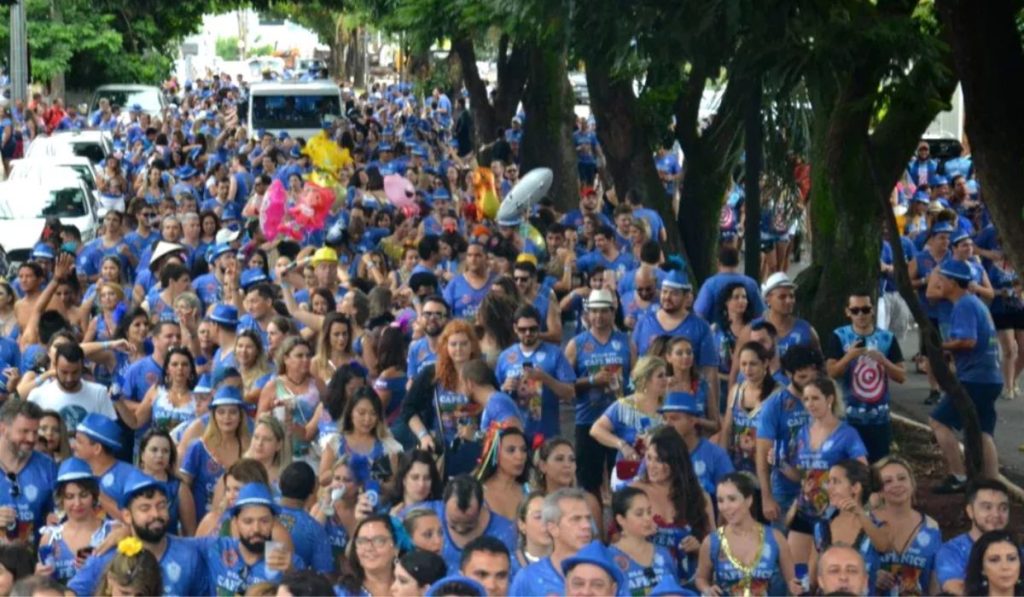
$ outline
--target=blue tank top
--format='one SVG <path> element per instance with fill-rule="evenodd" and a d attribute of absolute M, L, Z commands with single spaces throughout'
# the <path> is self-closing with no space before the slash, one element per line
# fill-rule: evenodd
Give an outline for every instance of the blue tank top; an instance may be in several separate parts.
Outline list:
<path fill-rule="evenodd" d="M 863 424 L 882 424 L 890 421 L 890 393 L 887 373 L 881 364 L 866 356 L 859 356 L 849 365 L 842 381 L 846 406 L 846 418 L 850 423 Z M 863 338 L 866 348 L 876 350 L 883 355 L 887 355 L 895 338 L 891 332 L 877 328 L 870 336 L 859 336 L 850 324 L 834 330 L 844 353 Z"/>
<path fill-rule="evenodd" d="M 730 439 L 730 456 L 736 471 L 756 472 L 755 462 L 757 430 L 760 420 L 761 404 L 748 412 L 743 406 L 743 384 L 736 387 L 732 409 L 732 435 Z"/>
<path fill-rule="evenodd" d="M 932 572 L 935 568 L 936 555 L 942 546 L 942 534 L 935 520 L 923 515 L 917 529 L 910 537 L 907 544 L 899 552 L 895 549 L 880 555 L 879 567 L 895 576 L 900 595 L 924 595 L 929 591 Z"/>
<path fill-rule="evenodd" d="M 609 554 L 614 564 L 625 576 L 626 582 L 625 593 L 620 589 L 620 595 L 624 594 L 639 597 L 648 595 L 657 584 L 666 576 L 675 577 L 675 560 L 665 547 L 656 546 L 651 566 L 647 567 L 642 566 L 623 551 L 613 545 L 608 548 Z"/>
<path fill-rule="evenodd" d="M 768 595 L 772 579 L 780 569 L 779 556 L 779 547 L 771 527 L 759 525 L 764 538 L 757 553 L 759 557 L 751 566 L 746 567 L 732 556 L 728 549 L 728 544 L 725 538 L 725 527 L 721 527 L 711 535 L 710 553 L 713 570 L 714 584 L 720 588 L 724 595 L 752 595 L 757 596 Z"/>
<path fill-rule="evenodd" d="M 689 524 L 681 526 L 656 515 L 654 519 L 657 529 L 655 535 L 651 537 L 651 542 L 658 546 L 665 548 L 677 564 L 676 575 L 681 584 L 689 583 L 696 571 L 698 554 L 696 551 L 690 556 L 680 548 L 680 543 L 687 537 L 694 535 Z"/>
<path fill-rule="evenodd" d="M 71 549 L 63 538 L 64 524 L 54 527 L 50 527 L 51 533 L 48 544 L 53 548 L 52 555 L 54 562 L 54 571 L 53 578 L 65 584 L 74 577 L 78 570 L 75 565 L 76 557 L 76 552 Z M 106 537 L 112 527 L 112 521 L 106 519 L 89 539 L 88 547 L 96 548 Z"/>
<path fill-rule="evenodd" d="M 333 557 L 335 562 L 344 557 L 349 538 L 345 528 L 333 515 L 326 518 L 325 527 L 329 541 Z"/>
<path fill-rule="evenodd" d="M 166 388 L 160 387 L 152 405 L 151 421 L 154 427 L 169 431 L 181 423 L 191 421 L 196 418 L 196 401 L 193 395 L 187 404 L 180 406 L 176 406 L 171 402 Z"/>

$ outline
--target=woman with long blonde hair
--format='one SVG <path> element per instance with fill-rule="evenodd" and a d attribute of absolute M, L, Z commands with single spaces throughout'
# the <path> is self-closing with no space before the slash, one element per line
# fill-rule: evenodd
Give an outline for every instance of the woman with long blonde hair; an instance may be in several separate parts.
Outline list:
<path fill-rule="evenodd" d="M 436 364 L 424 367 L 415 378 L 403 404 L 401 417 L 418 441 L 420 448 L 429 451 L 444 451 L 445 475 L 452 476 L 473 471 L 481 447 L 476 438 L 479 421 L 479 411 L 462 391 L 461 369 L 466 363 L 480 356 L 479 342 L 471 324 L 463 320 L 453 320 L 446 325 L 439 338 Z"/>

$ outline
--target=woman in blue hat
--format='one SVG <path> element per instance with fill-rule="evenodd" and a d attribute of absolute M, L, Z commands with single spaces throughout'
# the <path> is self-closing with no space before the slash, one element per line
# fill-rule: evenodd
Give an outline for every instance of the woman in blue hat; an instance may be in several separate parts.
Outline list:
<path fill-rule="evenodd" d="M 54 502 L 58 512 L 63 512 L 66 518 L 58 525 L 46 527 L 42 530 L 38 550 L 41 567 L 36 569 L 38 573 L 51 576 L 64 583 L 70 580 L 95 548 L 103 541 L 111 527 L 110 521 L 105 521 L 99 505 L 100 492 L 98 482 L 88 463 L 77 458 L 69 458 L 60 466 L 54 490 Z"/>

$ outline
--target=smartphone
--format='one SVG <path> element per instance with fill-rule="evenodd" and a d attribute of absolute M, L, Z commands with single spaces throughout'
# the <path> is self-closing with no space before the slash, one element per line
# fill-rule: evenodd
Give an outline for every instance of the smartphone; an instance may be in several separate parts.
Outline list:
<path fill-rule="evenodd" d="M 860 338 L 854 343 L 854 347 L 859 348 L 864 348 L 866 345 L 866 339 L 862 338 Z"/>
<path fill-rule="evenodd" d="M 80 549 L 76 551 L 76 556 L 84 560 L 88 558 L 93 552 L 95 548 L 91 546 L 87 546 Z"/>
<path fill-rule="evenodd" d="M 533 365 L 532 361 L 526 361 L 522 364 L 523 369 L 532 369 Z"/>

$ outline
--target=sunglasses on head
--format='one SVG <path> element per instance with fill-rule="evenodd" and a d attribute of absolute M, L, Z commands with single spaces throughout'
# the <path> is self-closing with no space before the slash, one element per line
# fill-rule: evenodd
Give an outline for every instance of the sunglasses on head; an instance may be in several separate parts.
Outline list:
<path fill-rule="evenodd" d="M 10 494 L 12 498 L 16 498 L 20 497 L 21 493 L 19 482 L 16 474 L 12 472 L 7 472 L 6 476 L 11 485 Z"/>

